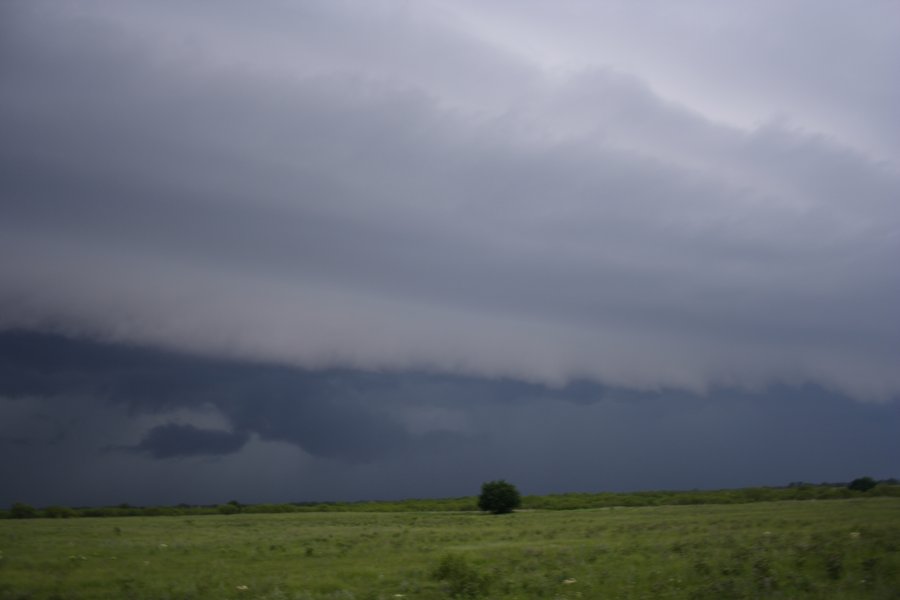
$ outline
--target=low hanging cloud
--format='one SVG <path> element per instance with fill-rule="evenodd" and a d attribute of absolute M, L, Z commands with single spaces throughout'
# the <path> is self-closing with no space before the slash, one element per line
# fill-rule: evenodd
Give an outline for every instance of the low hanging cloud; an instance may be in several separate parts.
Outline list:
<path fill-rule="evenodd" d="M 249 437 L 246 433 L 242 433 L 198 428 L 192 425 L 184 425 L 173 423 L 153 427 L 137 445 L 127 449 L 137 452 L 147 453 L 155 458 L 165 458 L 212 455 L 227 455 L 240 451 L 248 441 Z"/>
<path fill-rule="evenodd" d="M 216 503 L 236 498 L 243 502 L 270 502 L 472 495 L 483 481 L 506 476 L 526 493 L 699 488 L 784 484 L 790 481 L 847 481 L 864 473 L 893 478 L 899 449 L 900 403 L 860 403 L 814 386 L 771 386 L 757 393 L 724 388 L 704 397 L 682 391 L 640 392 L 580 381 L 558 388 L 512 380 L 408 372 L 398 373 L 299 369 L 247 361 L 214 359 L 142 347 L 27 332 L 0 332 L 0 454 L 0 506 L 22 501 L 40 505 L 72 505 Z"/>
<path fill-rule="evenodd" d="M 459 433 L 453 429 L 418 427 L 392 413 L 390 407 L 395 385 L 391 377 L 330 370 L 313 372 L 263 364 L 201 358 L 147 348 L 103 343 L 21 331 L 0 333 L 0 396 L 18 399 L 25 408 L 35 399 L 45 399 L 53 404 L 80 403 L 105 419 L 129 419 L 131 426 L 113 428 L 130 438 L 114 443 L 109 439 L 99 446 L 109 452 L 129 451 L 159 459 L 228 455 L 240 452 L 253 436 L 263 441 L 288 443 L 313 456 L 350 462 L 371 461 L 396 452 L 434 444 L 432 432 Z M 67 429 L 65 414 L 56 416 L 57 410 L 46 410 L 47 418 L 36 431 L 15 433 L 27 439 L 54 439 Z M 25 413 L 40 414 L 41 410 L 31 406 Z"/>
<path fill-rule="evenodd" d="M 844 44 L 848 65 L 878 56 L 870 74 L 853 71 L 854 92 L 840 95 L 840 79 L 788 80 L 784 71 L 731 73 L 737 88 L 755 90 L 740 113 L 761 118 L 729 121 L 729 92 L 699 71 L 683 75 L 721 92 L 696 103 L 663 76 L 668 46 L 648 44 L 637 61 L 625 58 L 626 39 L 584 54 L 578 64 L 533 49 L 557 42 L 556 27 L 569 27 L 574 2 L 529 46 L 521 41 L 542 20 L 535 4 L 501 28 L 494 13 L 469 3 L 375 3 L 364 7 L 332 2 L 269 5 L 249 16 L 241 4 L 83 3 L 14 2 L 5 5 L 0 48 L 0 202 L 0 327 L 63 332 L 207 355 L 311 368 L 416 369 L 562 385 L 577 378 L 636 389 L 742 387 L 811 383 L 868 400 L 890 400 L 899 394 L 900 280 L 893 274 L 900 249 L 900 175 L 890 138 L 873 132 L 898 130 L 895 112 L 881 106 L 888 36 L 865 37 L 829 8 L 822 18 L 860 44 Z M 224 444 L 240 442 L 213 432 L 162 425 L 156 436 Z M 729 46 L 739 65 L 757 65 L 750 35 Z M 652 31 L 663 18 L 653 9 L 638 29 Z M 255 424 L 270 439 L 287 440 L 289 433 Z M 680 38 L 673 53 L 688 58 L 695 52 Z M 751 22 L 769 28 L 765 3 Z M 720 75 L 727 66 L 710 58 L 710 73 Z M 839 127 L 817 130 L 830 114 Z"/>

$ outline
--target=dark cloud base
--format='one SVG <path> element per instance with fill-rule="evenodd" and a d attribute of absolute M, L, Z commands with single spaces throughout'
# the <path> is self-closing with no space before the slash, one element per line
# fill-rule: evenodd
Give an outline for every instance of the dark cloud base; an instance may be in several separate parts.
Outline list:
<path fill-rule="evenodd" d="M 237 452 L 247 443 L 249 436 L 243 432 L 233 432 L 198 428 L 191 425 L 179 425 L 174 422 L 152 428 L 138 445 L 130 448 L 138 452 L 145 452 L 156 458 L 165 458 L 207 455 L 225 455 Z"/>
<path fill-rule="evenodd" d="M 894 476 L 900 449 L 900 407 L 896 404 L 862 404 L 818 388 L 778 386 L 754 393 L 720 389 L 703 396 L 671 390 L 650 392 L 608 387 L 584 381 L 557 388 L 509 380 L 480 379 L 418 372 L 311 371 L 276 365 L 231 361 L 38 332 L 10 331 L 0 333 L 0 443 L 5 458 L 0 469 L 3 484 L 2 504 L 22 500 L 38 504 L 67 504 L 214 502 L 236 497 L 246 501 L 270 501 L 450 496 L 472 494 L 481 480 L 499 477 L 513 479 L 529 493 L 667 488 L 708 488 L 807 481 L 844 480 L 863 474 Z"/>
<path fill-rule="evenodd" d="M 312 372 L 278 366 L 210 359 L 135 346 L 125 346 L 59 336 L 19 331 L 4 333 L 0 344 L 1 394 L 13 397 L 90 398 L 107 404 L 124 406 L 133 418 L 143 414 L 158 415 L 182 409 L 216 409 L 224 415 L 234 431 L 213 431 L 188 425 L 167 424 L 153 428 L 133 449 L 161 458 L 232 453 L 238 451 L 252 432 L 263 439 L 290 442 L 317 456 L 353 460 L 369 460 L 411 441 L 401 426 L 365 401 L 364 395 L 381 392 L 389 379 L 383 375 L 337 371 Z"/>

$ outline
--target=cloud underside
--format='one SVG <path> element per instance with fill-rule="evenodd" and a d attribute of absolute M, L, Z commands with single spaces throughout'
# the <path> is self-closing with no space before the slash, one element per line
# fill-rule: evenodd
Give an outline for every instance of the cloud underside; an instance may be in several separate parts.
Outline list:
<path fill-rule="evenodd" d="M 894 476 L 900 409 L 897 403 L 865 404 L 812 387 L 775 386 L 755 393 L 723 388 L 706 398 L 679 391 L 637 392 L 580 381 L 560 388 L 516 381 L 410 372 L 377 373 L 343 370 L 314 371 L 249 362 L 204 358 L 146 348 L 25 332 L 0 333 L 0 451 L 3 455 L 0 506 L 15 502 L 80 505 L 223 502 L 234 497 L 246 502 L 457 496 L 474 494 L 480 482 L 504 476 L 529 493 L 768 485 L 797 481 L 844 481 L 867 472 L 879 477 Z"/>
<path fill-rule="evenodd" d="M 554 70 L 477 27 L 463 16 L 421 9 L 410 14 L 316 2 L 244 19 L 230 3 L 209 22 L 184 7 L 127 5 L 107 13 L 88 1 L 71 10 L 42 3 L 12 3 L 0 45 L 0 181 L 4 216 L 0 224 L 0 327 L 65 332 L 215 356 L 321 369 L 415 370 L 524 380 L 560 386 L 580 378 L 631 389 L 743 387 L 811 383 L 867 400 L 889 400 L 900 393 L 897 257 L 900 253 L 900 183 L 889 145 L 871 143 L 871 126 L 822 133 L 804 124 L 803 102 L 782 118 L 768 114 L 756 125 L 726 122 L 697 105 L 667 97 L 664 82 L 607 61 Z M 241 432 L 160 424 L 140 449 L 155 455 L 158 441 L 235 449 L 248 440 Z M 864 83 L 851 107 L 868 106 Z M 851 114 L 850 108 L 828 104 L 831 114 Z M 873 104 L 872 119 L 890 114 Z"/>
<path fill-rule="evenodd" d="M 166 458 L 211 455 L 227 455 L 240 451 L 245 445 L 249 438 L 244 434 L 220 430 L 199 428 L 188 424 L 169 423 L 164 425 L 157 426 L 150 430 L 132 450 L 149 454 L 153 457 L 162 459 Z"/>

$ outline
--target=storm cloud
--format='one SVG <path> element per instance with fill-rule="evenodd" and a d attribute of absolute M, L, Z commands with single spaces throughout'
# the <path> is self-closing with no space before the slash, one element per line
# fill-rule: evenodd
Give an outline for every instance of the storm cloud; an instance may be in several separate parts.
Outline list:
<path fill-rule="evenodd" d="M 561 387 L 523 382 L 418 372 L 313 371 L 257 363 L 194 357 L 155 349 L 25 332 L 0 333 L 0 449 L 3 453 L 1 505 L 13 502 L 91 504 L 251 501 L 295 501 L 466 495 L 491 477 L 508 477 L 528 493 L 738 486 L 805 480 L 842 482 L 864 472 L 890 476 L 900 449 L 898 403 L 862 404 L 816 387 L 772 387 L 752 393 L 720 388 L 705 396 L 674 390 L 642 392 L 580 381 Z"/>
<path fill-rule="evenodd" d="M 107 449 L 145 452 L 156 458 L 228 454 L 241 450 L 251 433 L 263 439 L 287 442 L 317 456 L 350 460 L 372 460 L 391 450 L 409 449 L 410 435 L 386 410 L 385 404 L 374 399 L 383 393 L 385 376 L 335 371 L 301 371 L 283 367 L 200 358 L 141 347 L 115 345 L 14 330 L 0 335 L 0 394 L 15 399 L 43 398 L 58 402 L 87 397 L 98 406 L 118 406 L 132 417 L 155 416 L 139 443 Z"/>
<path fill-rule="evenodd" d="M 172 462 L 248 460 L 282 452 L 315 466 L 337 461 L 359 475 L 420 448 L 421 456 L 490 443 L 502 432 L 469 426 L 480 408 L 541 398 L 535 420 L 576 413 L 604 421 L 621 403 L 655 424 L 667 411 L 663 396 L 687 412 L 691 403 L 777 415 L 782 404 L 825 413 L 849 400 L 863 404 L 855 410 L 892 410 L 900 394 L 900 283 L 895 264 L 900 251 L 899 13 L 895 3 L 761 2 L 741 8 L 714 2 L 519 2 L 429 1 L 214 3 L 12 0 L 0 8 L 0 331 L 15 349 L 3 357 L 4 406 L 32 422 L 42 444 L 73 430 L 52 415 L 68 401 L 131 424 L 104 444 L 138 451 L 111 453 L 102 460 Z M 421 386 L 415 399 L 397 390 Z M 455 399 L 433 404 L 449 388 Z"/>
<path fill-rule="evenodd" d="M 774 72 L 770 101 L 759 103 L 756 124 L 731 123 L 667 94 L 652 70 L 631 72 L 599 50 L 582 55 L 579 66 L 530 59 L 468 5 L 378 3 L 362 7 L 330 2 L 267 6 L 250 16 L 240 4 L 194 5 L 124 3 L 113 9 L 91 1 L 71 4 L 13 3 L 6 5 L 0 107 L 3 123 L 3 320 L 6 327 L 46 327 L 129 341 L 314 367 L 416 368 L 557 382 L 582 377 L 645 388 L 814 382 L 870 400 L 897 395 L 898 279 L 890 275 L 898 247 L 898 179 L 893 149 L 858 142 L 864 137 L 817 130 L 804 110 L 815 98 L 776 91 L 805 85 Z M 859 36 L 843 49 L 854 64 L 877 54 L 858 105 L 822 100 L 850 112 L 873 107 L 886 74 L 884 36 Z M 738 64 L 755 60 L 741 37 L 729 47 Z M 805 53 L 814 36 L 785 49 Z M 698 5 L 697 13 L 722 18 L 721 11 Z M 646 28 L 666 15 L 650 9 Z M 832 6 L 820 18 L 840 17 Z"/>
<path fill-rule="evenodd" d="M 156 458 L 180 457 L 202 455 L 220 455 L 231 454 L 240 450 L 248 441 L 248 435 L 219 430 L 202 429 L 189 425 L 181 425 L 174 423 L 170 423 L 152 428 L 133 450 L 140 452 L 146 452 Z"/>

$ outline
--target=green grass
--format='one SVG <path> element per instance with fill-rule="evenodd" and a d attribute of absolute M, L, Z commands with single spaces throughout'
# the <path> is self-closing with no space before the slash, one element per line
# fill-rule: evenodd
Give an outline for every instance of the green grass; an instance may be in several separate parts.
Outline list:
<path fill-rule="evenodd" d="M 870 498 L 826 501 L 624 508 L 559 511 L 524 511 L 504 516 L 446 512 L 246 514 L 148 518 L 0 520 L 0 599 L 52 598 L 179 599 L 360 599 L 477 597 L 500 598 L 900 598 L 900 498 Z"/>

